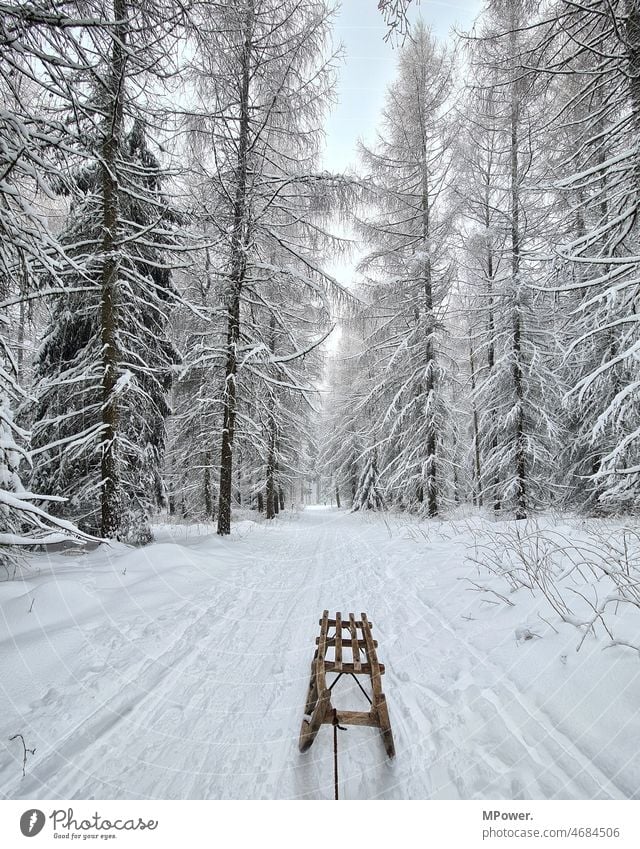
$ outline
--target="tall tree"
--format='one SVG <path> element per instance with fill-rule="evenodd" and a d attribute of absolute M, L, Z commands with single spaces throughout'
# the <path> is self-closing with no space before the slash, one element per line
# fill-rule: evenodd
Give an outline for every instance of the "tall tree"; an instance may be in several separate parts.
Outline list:
<path fill-rule="evenodd" d="M 150 537 L 147 505 L 157 499 L 160 488 L 157 471 L 164 436 L 162 421 L 166 413 L 167 374 L 176 358 L 163 332 L 172 295 L 166 252 L 176 245 L 170 228 L 175 221 L 160 188 L 160 165 L 150 148 L 147 129 L 151 121 L 157 129 L 163 119 L 158 101 L 176 68 L 173 47 L 180 32 L 182 12 L 159 4 L 128 4 L 126 0 L 114 0 L 111 6 L 96 2 L 90 9 L 102 25 L 86 28 L 83 45 L 92 62 L 75 70 L 72 99 L 66 103 L 67 121 L 78 126 L 65 151 L 74 166 L 66 168 L 59 186 L 73 197 L 63 240 L 66 246 L 65 293 L 54 309 L 54 320 L 39 356 L 38 418 L 34 431 L 34 447 L 42 459 L 34 477 L 51 491 L 62 490 L 84 505 L 82 522 L 104 536 L 143 541 Z M 99 524 L 89 503 L 99 491 Z"/>
<path fill-rule="evenodd" d="M 326 3 L 315 0 L 248 0 L 217 10 L 213 17 L 205 6 L 198 31 L 201 49 L 197 71 L 201 93 L 212 106 L 209 113 L 193 122 L 201 150 L 199 168 L 214 197 L 209 225 L 217 229 L 216 247 L 224 259 L 225 332 L 218 518 L 218 534 L 230 533 L 234 480 L 234 456 L 241 399 L 240 368 L 252 376 L 246 388 L 259 381 L 269 394 L 281 379 L 258 367 L 258 361 L 265 358 L 274 365 L 293 361 L 292 345 L 300 357 L 323 338 L 326 330 L 312 322 L 307 324 L 305 334 L 294 341 L 293 329 L 282 317 L 291 304 L 306 305 L 314 311 L 328 289 L 339 287 L 318 261 L 318 252 L 328 235 L 321 220 L 328 215 L 327 195 L 341 186 L 315 170 L 322 119 L 333 89 L 333 56 L 325 56 L 332 10 Z M 273 453 L 273 416 L 267 410 L 267 452 Z M 289 381 L 289 388 L 304 392 L 306 384 Z M 270 337 L 273 317 L 277 344 L 273 351 Z M 269 302 L 274 291 L 278 301 Z M 281 340 L 286 344 L 280 356 Z"/>
<path fill-rule="evenodd" d="M 478 455 L 476 459 L 482 496 L 492 500 L 494 507 L 512 510 L 518 520 L 526 517 L 531 509 L 548 504 L 549 480 L 553 473 L 554 440 L 559 436 L 553 410 L 558 404 L 558 391 L 550 357 L 552 346 L 548 318 L 552 303 L 537 291 L 546 273 L 538 253 L 549 224 L 549 198 L 539 187 L 547 180 L 538 131 L 543 122 L 544 88 L 536 75 L 526 72 L 531 36 L 527 33 L 536 6 L 525 0 L 514 2 L 492 0 L 487 5 L 477 34 L 473 39 L 470 60 L 473 71 L 467 151 L 469 197 L 465 202 L 468 231 L 472 237 L 465 245 L 467 277 L 472 297 L 471 342 L 484 361 L 482 368 L 474 373 Z"/>
<path fill-rule="evenodd" d="M 4 4 L 0 18 L 0 326 L 0 532 L 0 559 L 5 565 L 15 560 L 17 547 L 52 536 L 53 531 L 69 536 L 80 534 L 70 523 L 51 517 L 38 502 L 44 500 L 23 487 L 22 478 L 29 473 L 31 458 L 28 448 L 28 433 L 14 418 L 16 407 L 25 400 L 23 357 L 25 304 L 41 294 L 43 279 L 59 292 L 63 283 L 62 274 L 70 262 L 47 221 L 46 207 L 51 195 L 51 182 L 57 178 L 64 151 L 72 139 L 73 129 L 60 120 L 60 113 L 73 99 L 71 76 L 90 65 L 82 41 L 83 33 L 101 25 L 89 15 L 76 16 L 73 4 L 52 11 L 50 3 L 36 2 L 28 4 Z M 18 325 L 17 338 L 11 330 Z"/>
<path fill-rule="evenodd" d="M 118 217 L 126 221 L 129 234 L 124 248 L 119 234 L 117 280 L 109 283 L 110 298 L 105 299 L 103 254 L 105 229 L 99 213 L 104 210 L 104 178 L 102 166 L 93 163 L 78 173 L 76 195 L 61 239 L 71 257 L 80 260 L 87 276 L 92 275 L 96 283 L 93 292 L 58 296 L 36 362 L 35 409 L 32 448 L 38 460 L 32 484 L 42 491 L 70 499 L 63 511 L 71 510 L 84 529 L 138 543 L 150 540 L 149 511 L 164 500 L 161 470 L 165 419 L 169 412 L 167 398 L 173 367 L 180 358 L 166 337 L 167 309 L 175 298 L 166 253 L 171 247 L 171 214 L 161 193 L 159 164 L 147 147 L 143 125 L 137 120 L 126 135 L 119 149 Z M 104 429 L 105 323 L 117 342 L 117 381 L 109 391 L 117 412 L 113 433 Z M 108 463 L 115 463 L 112 482 L 118 486 L 99 504 L 95 496 L 105 481 L 104 433 L 114 442 Z M 105 525 L 105 512 L 117 522 L 117 528 Z M 130 179 L 123 184 L 124 172 Z"/>
<path fill-rule="evenodd" d="M 445 112 L 452 87 L 452 63 L 450 57 L 421 22 L 414 30 L 411 42 L 400 51 L 397 81 L 389 89 L 377 144 L 373 148 L 361 147 L 362 160 L 368 171 L 366 201 L 377 213 L 362 220 L 360 230 L 371 249 L 359 267 L 371 277 L 376 326 L 370 342 L 377 351 L 374 380 L 368 404 L 374 412 L 376 442 L 382 442 L 380 473 L 392 490 L 394 502 L 424 503 L 429 517 L 438 514 L 441 475 L 445 479 L 444 460 L 442 384 L 447 363 L 442 341 L 443 319 L 454 271 L 452 247 L 454 208 L 449 181 L 452 127 Z"/>
<path fill-rule="evenodd" d="M 538 41 L 542 55 L 537 68 L 557 80 L 560 103 L 555 121 L 565 128 L 569 142 L 559 165 L 556 186 L 562 193 L 568 210 L 564 222 L 552 244 L 560 259 L 548 281 L 574 312 L 565 332 L 566 374 L 570 385 L 571 441 L 569 451 L 574 488 L 588 505 L 611 509 L 637 506 L 640 469 L 640 407 L 637 400 L 640 378 L 636 354 L 640 345 L 640 284 L 638 275 L 640 248 L 638 217 L 640 206 L 640 5 L 636 0 L 588 0 L 580 4 L 559 0 L 553 6 Z"/>

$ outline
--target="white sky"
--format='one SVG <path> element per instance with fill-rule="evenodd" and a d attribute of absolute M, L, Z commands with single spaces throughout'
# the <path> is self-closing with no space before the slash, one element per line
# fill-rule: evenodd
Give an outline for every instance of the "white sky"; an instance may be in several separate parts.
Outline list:
<path fill-rule="evenodd" d="M 346 52 L 345 60 L 341 67 L 337 94 L 339 99 L 328 121 L 324 167 L 331 171 L 341 172 L 355 165 L 355 146 L 358 138 L 368 139 L 372 137 L 382 107 L 387 86 L 394 77 L 397 49 L 384 40 L 386 29 L 376 0 L 343 0 L 335 27 L 335 41 L 344 45 Z M 419 5 L 413 0 L 412 19 L 420 15 L 438 37 L 444 39 L 448 38 L 454 25 L 462 29 L 469 29 L 482 8 L 482 0 L 420 0 Z"/>

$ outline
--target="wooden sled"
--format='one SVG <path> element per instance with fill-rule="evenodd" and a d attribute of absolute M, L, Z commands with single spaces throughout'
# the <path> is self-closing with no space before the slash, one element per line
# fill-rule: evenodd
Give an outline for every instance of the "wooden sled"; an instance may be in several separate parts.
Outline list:
<path fill-rule="evenodd" d="M 316 638 L 317 648 L 311 666 L 311 677 L 299 741 L 300 752 L 306 752 L 313 743 L 322 724 L 357 725 L 379 727 L 386 752 L 391 759 L 396 755 L 385 695 L 382 691 L 381 678 L 385 671 L 384 666 L 378 662 L 376 651 L 377 643 L 371 636 L 372 626 L 365 613 L 361 613 L 361 620 L 356 620 L 353 613 L 348 613 L 348 619 L 343 619 L 340 612 L 336 613 L 335 619 L 329 619 L 329 613 L 325 610 L 319 623 L 321 627 L 320 636 Z M 371 696 L 361 687 L 371 704 L 370 711 L 349 711 L 335 710 L 331 703 L 331 691 L 336 682 L 345 674 L 356 676 L 369 675 L 371 687 Z M 326 672 L 337 673 L 337 678 L 327 687 Z M 327 659 L 326 655 L 329 648 L 334 648 L 334 658 Z M 335 632 L 330 635 L 329 628 L 335 628 Z M 345 660 L 345 651 L 350 656 Z M 349 632 L 345 637 L 343 631 Z"/>

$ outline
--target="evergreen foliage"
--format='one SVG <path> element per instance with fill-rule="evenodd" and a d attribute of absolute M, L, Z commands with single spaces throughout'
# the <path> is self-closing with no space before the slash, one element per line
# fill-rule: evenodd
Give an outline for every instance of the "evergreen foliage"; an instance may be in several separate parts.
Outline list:
<path fill-rule="evenodd" d="M 171 227 L 177 216 L 169 211 L 162 195 L 160 164 L 147 148 L 143 125 L 136 121 L 125 140 L 128 183 L 124 188 L 121 212 L 135 234 L 144 233 L 144 238 L 130 240 L 120 255 L 118 309 L 124 320 L 118 334 L 119 370 L 116 391 L 120 400 L 116 453 L 121 491 L 119 538 L 139 544 L 150 540 L 150 511 L 164 503 L 164 487 L 161 474 L 166 419 L 169 414 L 167 395 L 179 355 L 167 336 L 168 311 L 175 296 L 167 256 L 174 239 Z M 91 291 L 57 296 L 43 343 L 36 355 L 32 450 L 38 461 L 32 480 L 33 488 L 68 500 L 59 508 L 64 514 L 76 517 L 81 527 L 94 534 L 101 531 L 101 444 L 103 439 L 101 313 L 100 289 L 96 284 Z M 74 198 L 61 240 L 69 256 L 83 269 L 82 277 L 67 276 L 70 289 L 88 279 L 97 281 L 102 270 L 100 212 L 102 201 L 102 184 L 97 166 L 89 166 L 77 176 Z"/>

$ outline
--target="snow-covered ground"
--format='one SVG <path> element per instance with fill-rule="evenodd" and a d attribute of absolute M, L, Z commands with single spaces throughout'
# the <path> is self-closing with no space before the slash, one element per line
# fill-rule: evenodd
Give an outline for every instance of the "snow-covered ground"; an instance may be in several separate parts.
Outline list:
<path fill-rule="evenodd" d="M 351 727 L 339 735 L 342 798 L 367 798 L 640 798 L 640 763 L 636 755 L 640 721 L 640 659 L 636 650 L 620 646 L 603 651 L 610 639 L 597 624 L 576 653 L 583 632 L 557 615 L 540 593 L 511 589 L 471 561 L 491 554 L 473 546 L 491 527 L 480 520 L 434 523 L 309 508 L 302 514 L 287 513 L 271 525 L 239 522 L 230 538 L 219 539 L 210 527 L 159 527 L 155 544 L 138 550 L 115 544 L 81 556 L 35 555 L 22 578 L 0 583 L 0 649 L 2 664 L 0 719 L 0 793 L 5 798 L 311 798 L 333 797 L 332 731 L 324 726 L 309 752 L 301 756 L 296 745 L 321 610 L 366 612 L 374 624 L 397 751 L 395 762 L 388 762 L 376 729 Z M 628 643 L 640 642 L 640 613 L 629 603 L 610 613 Z M 360 709 L 364 697 L 343 679 L 333 690 L 338 707 Z M 562 527 L 564 537 L 585 537 L 579 521 Z M 32 749 L 22 778 L 22 745 L 16 734 Z"/>

